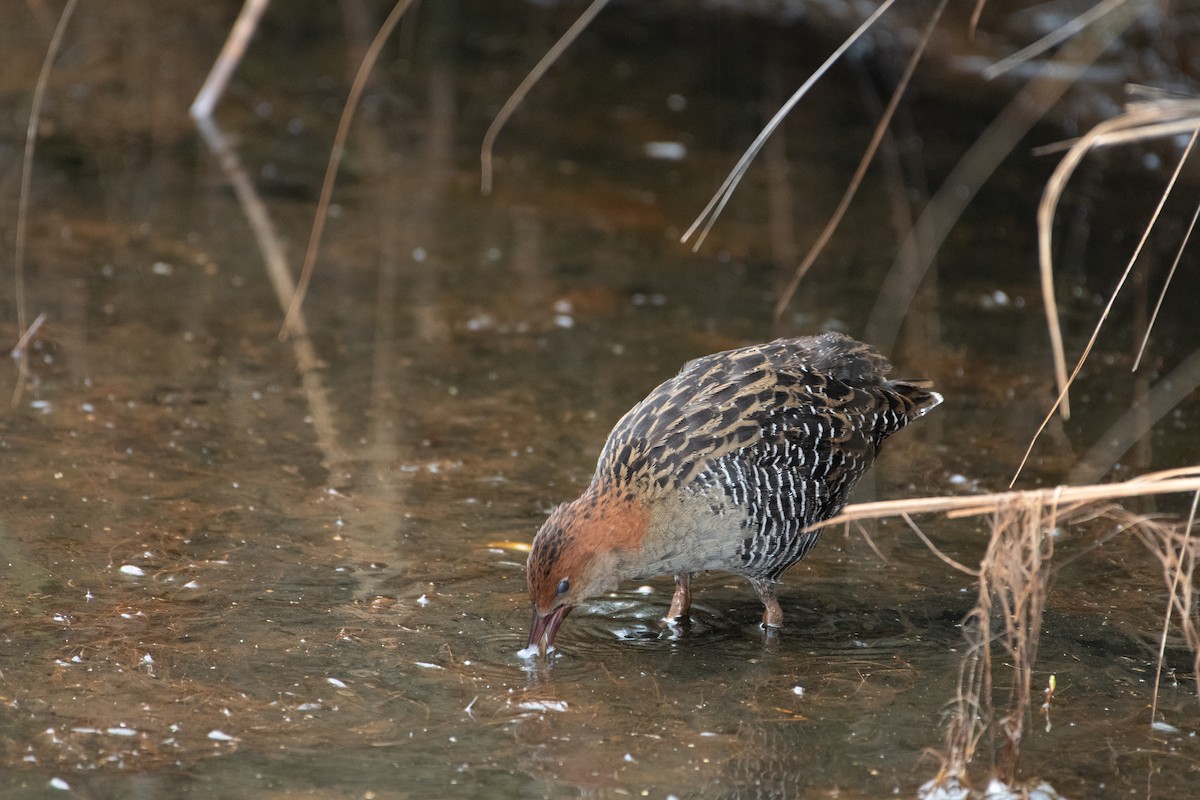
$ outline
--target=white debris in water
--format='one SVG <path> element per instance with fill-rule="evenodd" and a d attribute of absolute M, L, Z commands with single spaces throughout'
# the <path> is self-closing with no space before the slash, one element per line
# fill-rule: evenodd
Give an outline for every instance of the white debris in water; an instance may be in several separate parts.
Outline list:
<path fill-rule="evenodd" d="M 1023 787 L 1015 789 L 997 779 L 993 778 L 985 790 L 983 796 L 984 800 L 1020 800 L 1024 798 L 1028 800 L 1066 800 L 1054 788 L 1047 783 L 1043 782 L 1032 788 Z M 936 787 L 933 794 L 925 794 L 924 790 L 934 783 L 931 781 L 923 786 L 919 796 L 924 800 L 939 800 L 943 798 L 961 798 L 966 796 L 965 791 L 955 782 L 942 787 Z M 937 794 L 947 790 L 954 792 L 954 794 Z"/>
<path fill-rule="evenodd" d="M 1152 730 L 1169 733 L 1180 733 L 1179 728 L 1163 721 L 1157 721 L 1151 724 Z"/>
<path fill-rule="evenodd" d="M 921 800 L 966 800 L 969 796 L 969 790 L 961 785 L 953 778 L 949 778 L 943 783 L 939 783 L 934 780 L 928 781 L 919 788 L 917 796 Z"/>
<path fill-rule="evenodd" d="M 154 661 L 151 655 L 147 653 L 143 655 L 142 660 L 142 664 L 153 664 Z"/>
<path fill-rule="evenodd" d="M 798 696 L 804 696 L 805 690 L 803 686 L 796 685 L 792 689 L 793 693 Z"/>
<path fill-rule="evenodd" d="M 338 688 L 346 688 L 346 682 L 334 677 L 330 677 L 326 679 L 327 683 L 334 686 Z"/>
<path fill-rule="evenodd" d="M 214 729 L 207 734 L 207 738 L 214 741 L 225 742 L 230 742 L 237 741 L 236 737 L 234 737 L 218 729 Z"/>
<path fill-rule="evenodd" d="M 199 585 L 197 581 L 193 580 L 185 584 L 184 584 L 183 588 L 188 589 L 198 589 Z"/>
<path fill-rule="evenodd" d="M 948 482 L 952 485 L 964 485 L 970 482 L 963 474 L 954 473 L 948 477 Z"/>
<path fill-rule="evenodd" d="M 419 667 L 427 669 L 432 669 L 441 670 L 445 668 L 437 664 L 426 662 L 417 661 L 413 663 Z"/>
<path fill-rule="evenodd" d="M 986 788 L 984 796 L 985 800 L 1018 800 L 1018 795 L 1005 784 L 997 779 L 993 778 Z"/>
<path fill-rule="evenodd" d="M 517 652 L 517 656 L 527 661 L 535 660 L 539 655 L 539 648 L 537 644 L 531 644 L 521 649 Z M 548 649 L 547 654 L 554 652 L 556 648 L 552 646 Z"/>
<path fill-rule="evenodd" d="M 623 758 L 624 761 L 630 763 L 634 762 L 634 758 L 631 753 L 626 753 Z"/>
<path fill-rule="evenodd" d="M 122 726 L 118 726 L 116 727 L 108 727 L 105 731 L 108 735 L 129 737 L 137 735 L 137 731 L 134 729 Z"/>
<path fill-rule="evenodd" d="M 66 791 L 70 791 L 70 785 L 64 779 L 57 777 L 52 777 L 49 782 L 49 787 L 59 790 Z"/>
<path fill-rule="evenodd" d="M 119 571 L 123 574 L 131 576 L 140 577 L 145 575 L 145 571 L 136 565 L 128 564 L 120 566 Z"/>
<path fill-rule="evenodd" d="M 676 141 L 653 141 L 643 144 L 643 152 L 648 158 L 672 161 L 681 161 L 687 156 L 687 148 L 684 143 Z"/>
<path fill-rule="evenodd" d="M 521 710 L 538 711 L 545 711 L 564 712 L 568 710 L 568 705 L 566 701 L 556 700 L 533 700 L 521 702 L 518 706 Z"/>
<path fill-rule="evenodd" d="M 174 269 L 172 265 L 166 262 L 158 261 L 153 264 L 152 269 L 155 274 L 164 276 L 168 276 L 172 274 Z"/>
<path fill-rule="evenodd" d="M 648 595 L 653 594 L 654 591 L 652 587 L 648 585 L 644 585 L 638 587 L 635 591 L 639 594 L 644 595 Z"/>
<path fill-rule="evenodd" d="M 991 293 L 981 297 L 980 302 L 981 307 L 985 309 L 994 309 L 1007 307 L 1010 303 L 1010 298 L 1003 290 L 996 290 Z"/>
<path fill-rule="evenodd" d="M 416 602 L 419 606 L 424 607 L 428 606 L 430 602 L 426 594 L 423 594 L 417 598 Z"/>

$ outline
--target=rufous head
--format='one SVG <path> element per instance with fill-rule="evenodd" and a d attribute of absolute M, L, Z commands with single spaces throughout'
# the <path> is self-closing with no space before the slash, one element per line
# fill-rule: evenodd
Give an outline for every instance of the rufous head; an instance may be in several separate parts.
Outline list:
<path fill-rule="evenodd" d="M 572 608 L 584 600 L 616 588 L 619 578 L 618 548 L 604 517 L 596 514 L 581 499 L 555 508 L 534 538 L 527 564 L 528 586 L 533 613 L 528 647 L 537 644 L 542 655 L 554 643 L 559 627 Z"/>

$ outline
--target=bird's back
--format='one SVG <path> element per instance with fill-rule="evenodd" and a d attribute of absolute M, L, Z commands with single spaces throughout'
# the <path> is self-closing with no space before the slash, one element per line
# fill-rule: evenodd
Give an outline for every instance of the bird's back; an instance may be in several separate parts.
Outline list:
<path fill-rule="evenodd" d="M 601 454 L 593 483 L 644 502 L 671 504 L 676 498 L 691 518 L 689 535 L 703 536 L 707 528 L 727 539 L 731 530 L 741 537 L 731 564 L 710 566 L 773 579 L 806 554 L 819 534 L 801 532 L 838 512 L 855 482 L 872 463 L 883 440 L 942 401 L 924 381 L 887 381 L 890 363 L 874 348 L 837 333 L 819 336 L 789 339 L 718 353 L 688 362 L 675 377 L 662 384 L 617 422 Z M 734 552 L 724 542 L 722 552 Z"/>

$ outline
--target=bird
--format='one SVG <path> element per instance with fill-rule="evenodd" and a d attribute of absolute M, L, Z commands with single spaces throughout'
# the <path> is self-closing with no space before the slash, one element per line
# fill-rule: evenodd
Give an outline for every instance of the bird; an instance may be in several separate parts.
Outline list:
<path fill-rule="evenodd" d="M 887 380 L 892 364 L 876 348 L 838 332 L 786 339 L 711 354 L 687 362 L 676 375 L 658 386 L 617 421 L 602 449 L 591 482 L 579 498 L 554 507 L 531 543 L 527 564 L 527 585 L 533 612 L 528 647 L 545 656 L 568 613 L 584 600 L 615 590 L 622 581 L 674 574 L 676 585 L 666 620 L 685 619 L 691 606 L 690 582 L 693 575 L 712 570 L 745 576 L 764 604 L 763 625 L 768 629 L 782 627 L 783 613 L 775 591 L 782 574 L 807 554 L 820 538 L 818 524 L 841 511 L 853 486 L 873 462 L 884 440 L 943 401 L 929 380 Z"/>

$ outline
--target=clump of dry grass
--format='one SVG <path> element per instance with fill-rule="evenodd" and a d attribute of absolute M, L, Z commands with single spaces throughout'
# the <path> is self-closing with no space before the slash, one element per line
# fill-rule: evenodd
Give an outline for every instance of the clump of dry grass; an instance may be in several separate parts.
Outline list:
<path fill-rule="evenodd" d="M 1200 493 L 1200 466 L 1149 474 L 1124 483 L 1009 492 L 988 495 L 921 498 L 853 505 L 830 523 L 900 515 L 942 560 L 977 579 L 977 598 L 964 626 L 968 646 L 962 661 L 957 693 L 951 704 L 943 750 L 935 754 L 943 764 L 936 781 L 960 786 L 968 782 L 968 770 L 983 739 L 990 735 L 993 741 L 993 777 L 1011 786 L 1016 780 L 1020 750 L 1034 698 L 1033 673 L 1051 577 L 1055 540 L 1065 530 L 1086 522 L 1107 521 L 1117 532 L 1135 535 L 1160 562 L 1168 599 L 1160 641 L 1159 673 L 1172 623 L 1191 652 L 1200 692 L 1200 613 L 1195 592 L 1196 565 L 1200 554 L 1200 539 L 1191 535 Z M 942 513 L 949 517 L 987 516 L 990 533 L 987 549 L 976 570 L 941 553 L 909 518 L 912 513 Z M 1185 521 L 1139 515 L 1115 503 L 1113 499 L 1186 492 L 1194 494 L 1192 512 Z M 1001 662 L 1011 670 L 1010 680 L 997 681 L 996 670 Z M 1156 680 L 1153 706 L 1158 705 Z M 1007 694 L 996 687 L 1007 683 Z"/>

